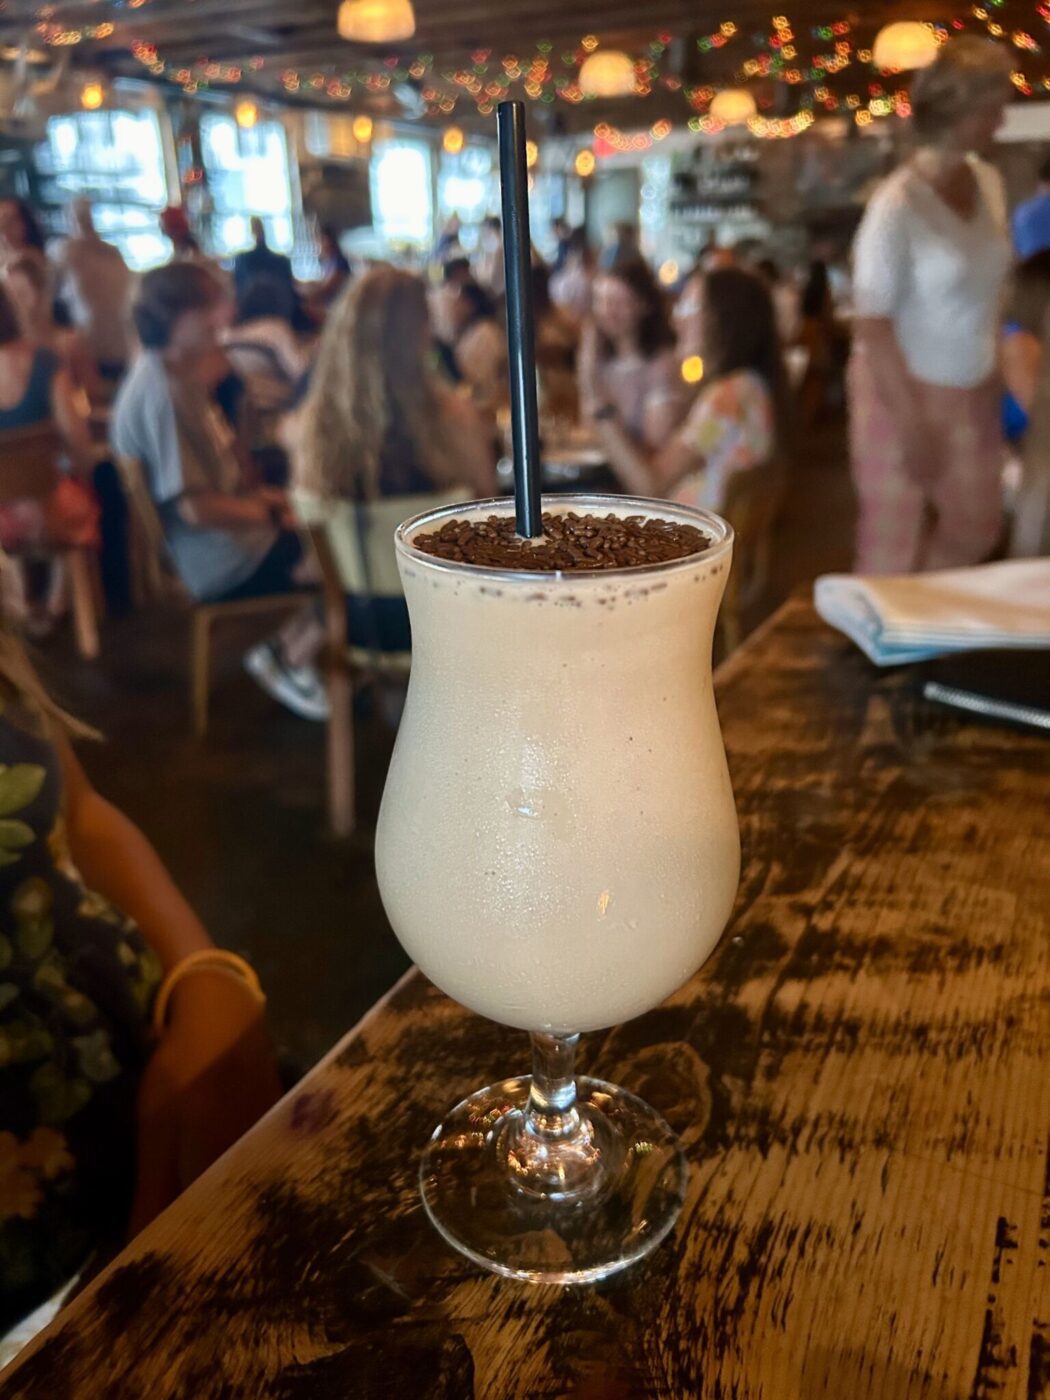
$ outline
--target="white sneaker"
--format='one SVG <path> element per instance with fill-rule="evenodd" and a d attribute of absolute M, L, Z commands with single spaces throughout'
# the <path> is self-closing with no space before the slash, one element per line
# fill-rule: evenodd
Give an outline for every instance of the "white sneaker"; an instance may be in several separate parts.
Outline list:
<path fill-rule="evenodd" d="M 245 669 L 268 695 L 301 717 L 319 722 L 327 721 L 330 712 L 327 694 L 317 669 L 312 666 L 292 667 L 286 662 L 279 647 L 267 640 L 246 653 L 243 664 Z"/>

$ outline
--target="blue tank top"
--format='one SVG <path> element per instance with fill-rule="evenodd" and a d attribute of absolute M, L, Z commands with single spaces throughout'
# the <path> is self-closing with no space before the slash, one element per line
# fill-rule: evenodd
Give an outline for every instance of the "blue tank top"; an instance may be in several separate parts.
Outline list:
<path fill-rule="evenodd" d="M 0 410 L 0 429 L 24 427 L 49 420 L 51 416 L 51 388 L 54 375 L 58 367 L 57 357 L 50 350 L 38 349 L 34 355 L 28 381 L 22 399 L 13 407 Z"/>

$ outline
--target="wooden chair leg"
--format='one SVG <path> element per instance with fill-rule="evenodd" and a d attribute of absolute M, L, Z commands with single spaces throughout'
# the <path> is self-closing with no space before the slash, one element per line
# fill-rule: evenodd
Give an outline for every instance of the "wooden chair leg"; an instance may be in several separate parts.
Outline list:
<path fill-rule="evenodd" d="M 88 559 L 91 588 L 97 618 L 105 620 L 106 614 L 106 602 L 100 558 L 95 551 L 91 551 Z"/>
<path fill-rule="evenodd" d="M 78 652 L 81 657 L 92 660 L 99 655 L 99 640 L 90 557 L 87 549 L 73 549 L 65 556 L 68 567 L 72 598 L 73 621 Z"/>
<path fill-rule="evenodd" d="M 210 618 L 206 611 L 198 609 L 191 613 L 190 658 L 190 695 L 193 731 L 196 737 L 202 738 L 207 734 L 210 687 Z"/>
<path fill-rule="evenodd" d="M 347 837 L 353 832 L 356 822 L 353 707 L 353 689 L 348 665 L 343 657 L 330 659 L 327 669 L 327 690 L 330 708 L 327 730 L 327 780 L 330 826 L 337 837 Z"/>
<path fill-rule="evenodd" d="M 143 608 L 149 600 L 149 591 L 145 547 L 141 532 L 135 528 L 134 521 L 129 521 L 128 536 L 128 552 L 130 576 L 131 599 L 135 610 Z"/>

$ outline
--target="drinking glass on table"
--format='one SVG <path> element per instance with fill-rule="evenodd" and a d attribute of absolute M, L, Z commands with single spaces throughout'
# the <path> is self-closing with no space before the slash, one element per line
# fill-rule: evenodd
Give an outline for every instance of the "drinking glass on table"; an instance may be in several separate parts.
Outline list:
<path fill-rule="evenodd" d="M 449 1242 L 477 1263 L 511 1277 L 559 1283 L 600 1279 L 650 1252 L 670 1231 L 683 1200 L 687 1170 L 671 1128 L 650 1107 L 622 1088 L 572 1074 L 578 1033 L 612 1026 L 655 1007 L 689 978 L 711 953 L 730 914 L 740 870 L 737 821 L 711 684 L 713 628 L 731 560 L 732 531 L 719 517 L 670 504 L 623 498 L 558 496 L 544 500 L 546 512 L 662 520 L 701 531 L 709 547 L 672 562 L 588 572 L 521 572 L 433 557 L 412 542 L 449 524 L 513 518 L 513 504 L 498 500 L 440 509 L 402 525 L 395 541 L 413 628 L 412 680 L 379 818 L 375 861 L 390 923 L 412 958 L 441 989 L 481 1015 L 532 1033 L 533 1074 L 492 1084 L 454 1107 L 430 1140 L 421 1168 L 422 1197 L 433 1223 Z"/>

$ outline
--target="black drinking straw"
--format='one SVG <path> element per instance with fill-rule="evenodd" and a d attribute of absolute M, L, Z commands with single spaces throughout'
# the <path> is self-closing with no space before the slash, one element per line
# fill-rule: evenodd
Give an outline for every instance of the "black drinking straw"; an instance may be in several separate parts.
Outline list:
<path fill-rule="evenodd" d="M 517 535 L 525 539 L 542 535 L 540 479 L 540 462 L 533 309 L 531 291 L 531 247 L 528 206 L 528 180 L 525 141 L 525 111 L 523 102 L 505 101 L 497 105 L 497 122 L 500 163 L 514 476 Z"/>

